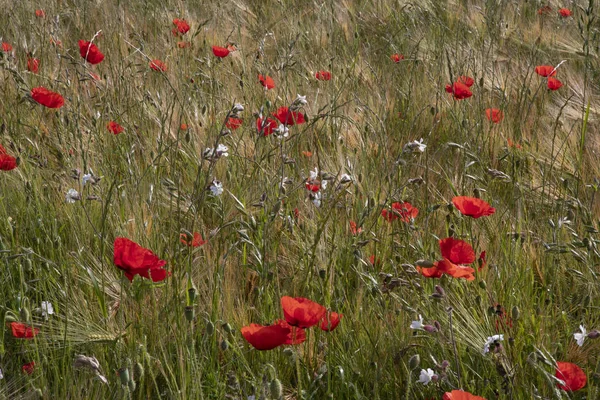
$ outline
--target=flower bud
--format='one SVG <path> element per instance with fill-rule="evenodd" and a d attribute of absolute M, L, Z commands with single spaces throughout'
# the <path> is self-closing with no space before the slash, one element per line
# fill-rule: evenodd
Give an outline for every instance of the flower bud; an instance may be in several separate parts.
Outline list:
<path fill-rule="evenodd" d="M 20 318 L 21 320 L 26 322 L 30 321 L 30 313 L 27 307 L 22 307 L 20 310 Z"/>
<path fill-rule="evenodd" d="M 230 324 L 229 323 L 226 323 L 222 324 L 222 327 L 224 331 L 230 334 L 233 330 Z"/>
<path fill-rule="evenodd" d="M 189 304 L 194 304 L 195 299 L 197 294 L 197 290 L 195 286 L 192 285 L 188 290 L 188 296 Z"/>
<path fill-rule="evenodd" d="M 228 349 L 229 345 L 227 341 L 226 340 L 222 340 L 220 344 L 220 346 L 221 350 L 226 351 Z"/>
<path fill-rule="evenodd" d="M 587 335 L 587 337 L 591 339 L 595 339 L 599 337 L 600 337 L 600 332 L 597 330 L 591 330 Z"/>
<path fill-rule="evenodd" d="M 134 366 L 134 373 L 135 377 L 139 382 L 142 377 L 143 377 L 144 373 L 144 369 L 143 365 L 139 362 L 137 362 Z"/>
<path fill-rule="evenodd" d="M 439 285 L 435 285 L 435 291 L 441 295 L 441 296 L 445 296 L 446 294 L 445 295 L 445 290 L 440 286 Z"/>
<path fill-rule="evenodd" d="M 214 332 L 214 325 L 211 321 L 207 321 L 205 329 L 205 331 L 208 336 L 212 336 L 212 335 Z"/>
<path fill-rule="evenodd" d="M 124 386 L 128 385 L 128 384 L 130 380 L 130 376 L 128 368 L 125 367 L 118 370 L 118 374 L 120 379 L 121 384 Z"/>
<path fill-rule="evenodd" d="M 270 394 L 273 399 L 279 399 L 282 397 L 283 391 L 282 385 L 280 381 L 277 379 L 273 379 L 270 383 L 269 387 L 270 391 Z"/>
<path fill-rule="evenodd" d="M 431 325 L 423 325 L 423 329 L 428 332 L 431 333 L 437 333 L 438 331 L 436 327 Z"/>
<path fill-rule="evenodd" d="M 409 360 L 409 368 L 412 370 L 416 369 L 419 366 L 420 362 L 420 358 L 419 354 L 414 354 Z"/>
<path fill-rule="evenodd" d="M 517 320 L 518 320 L 520 315 L 520 311 L 518 307 L 516 306 L 514 306 L 511 311 L 512 319 L 516 321 Z"/>
<path fill-rule="evenodd" d="M 131 380 L 130 380 L 127 385 L 130 392 L 134 392 L 136 388 L 136 384 L 135 381 Z"/>
<path fill-rule="evenodd" d="M 482 280 L 480 281 L 479 281 L 478 285 L 479 285 L 481 289 L 486 289 L 487 285 L 485 281 L 486 280 Z"/>

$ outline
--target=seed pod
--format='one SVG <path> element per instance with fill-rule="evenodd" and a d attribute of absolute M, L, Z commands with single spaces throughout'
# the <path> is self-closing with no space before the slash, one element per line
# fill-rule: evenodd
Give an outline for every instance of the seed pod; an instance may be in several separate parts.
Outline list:
<path fill-rule="evenodd" d="M 135 366 L 134 364 L 134 375 L 138 382 L 139 381 L 140 381 L 144 374 L 144 369 L 143 365 L 139 362 L 136 362 Z"/>
<path fill-rule="evenodd" d="M 186 320 L 190 322 L 194 320 L 195 316 L 195 311 L 194 306 L 186 306 L 184 312 Z"/>

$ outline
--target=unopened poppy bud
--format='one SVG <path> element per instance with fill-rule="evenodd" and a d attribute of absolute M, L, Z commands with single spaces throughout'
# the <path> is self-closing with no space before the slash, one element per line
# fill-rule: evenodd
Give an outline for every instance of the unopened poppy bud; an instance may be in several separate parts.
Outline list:
<path fill-rule="evenodd" d="M 142 377 L 143 377 L 144 373 L 144 369 L 143 365 L 139 362 L 137 362 L 134 366 L 134 373 L 135 377 L 139 382 Z"/>
<path fill-rule="evenodd" d="M 432 261 L 428 260 L 420 259 L 415 262 L 415 265 L 424 268 L 429 268 L 434 266 L 434 264 Z"/>
<path fill-rule="evenodd" d="M 283 350 L 283 354 L 289 357 L 293 356 L 294 353 L 292 349 L 290 348 L 286 348 Z"/>
<path fill-rule="evenodd" d="M 418 354 L 414 354 L 409 360 L 409 368 L 412 370 L 416 369 L 419 366 L 420 362 L 420 355 Z"/>
<path fill-rule="evenodd" d="M 518 307 L 514 305 L 511 311 L 512 319 L 516 321 L 517 320 L 518 320 L 520 315 L 520 311 Z"/>
<path fill-rule="evenodd" d="M 124 386 L 128 385 L 128 384 L 130 380 L 130 376 L 128 368 L 125 367 L 118 370 L 118 374 L 120 379 L 121 384 Z"/>
<path fill-rule="evenodd" d="M 435 291 L 442 296 L 443 296 L 447 295 L 445 294 L 445 290 L 440 286 L 439 285 L 435 285 Z"/>
<path fill-rule="evenodd" d="M 196 287 L 192 286 L 188 289 L 188 294 L 189 304 L 193 304 L 194 302 L 196 297 L 197 291 Z"/>
<path fill-rule="evenodd" d="M 232 333 L 233 330 L 230 324 L 228 323 L 224 323 L 222 326 L 223 330 L 228 333 Z"/>
<path fill-rule="evenodd" d="M 441 331 L 441 324 L 436 320 L 435 322 L 434 320 L 434 325 L 438 331 Z"/>
<path fill-rule="evenodd" d="M 20 319 L 25 322 L 30 321 L 30 312 L 27 307 L 22 307 L 20 310 Z"/>
<path fill-rule="evenodd" d="M 190 322 L 194 320 L 195 315 L 195 311 L 194 306 L 186 306 L 184 312 L 186 320 Z"/>
<path fill-rule="evenodd" d="M 226 340 L 222 340 L 220 344 L 220 346 L 221 350 L 226 351 L 228 349 L 229 345 L 227 341 Z"/>
<path fill-rule="evenodd" d="M 211 336 L 214 332 L 214 325 L 211 321 L 207 321 L 205 329 L 206 334 L 209 336 Z"/>
<path fill-rule="evenodd" d="M 423 325 L 423 329 L 428 332 L 431 333 L 436 333 L 438 331 L 436 327 L 431 325 Z"/>
<path fill-rule="evenodd" d="M 4 317 L 5 322 L 17 322 L 18 320 L 18 319 L 15 314 L 11 311 L 7 311 Z"/>
<path fill-rule="evenodd" d="M 485 289 L 486 289 L 487 285 L 485 281 L 486 280 L 482 280 L 478 283 L 480 287 L 480 288 Z"/>
<path fill-rule="evenodd" d="M 477 303 L 478 305 L 481 304 L 482 299 L 480 295 L 477 295 L 475 298 L 476 305 Z"/>
<path fill-rule="evenodd" d="M 134 392 L 136 388 L 136 384 L 135 381 L 131 380 L 130 380 L 127 385 L 130 392 Z"/>
<path fill-rule="evenodd" d="M 600 337 L 600 332 L 597 330 L 591 330 L 587 335 L 588 338 L 593 339 L 598 339 L 596 338 Z"/>
<path fill-rule="evenodd" d="M 270 394 L 273 399 L 279 399 L 282 397 L 283 391 L 282 385 L 280 381 L 277 379 L 273 379 L 270 383 L 269 387 L 270 391 Z"/>

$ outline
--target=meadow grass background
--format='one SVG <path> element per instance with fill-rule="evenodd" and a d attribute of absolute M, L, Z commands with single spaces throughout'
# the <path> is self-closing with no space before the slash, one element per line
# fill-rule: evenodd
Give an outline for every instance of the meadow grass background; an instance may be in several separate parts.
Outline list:
<path fill-rule="evenodd" d="M 1 62 L 0 143 L 21 162 L 16 170 L 0 173 L 0 315 L 36 325 L 41 331 L 33 340 L 15 340 L 7 327 L 0 334 L 0 395 L 6 398 L 84 399 L 224 399 L 271 398 L 270 385 L 277 378 L 287 399 L 440 399 L 443 393 L 459 387 L 489 399 L 599 399 L 600 341 L 588 339 L 581 348 L 572 339 L 580 324 L 599 329 L 599 124 L 598 6 L 592 2 L 484 1 L 197 1 L 4 1 L 0 18 L 0 37 L 14 46 L 14 54 L 4 54 Z M 338 328 L 329 333 L 312 328 L 305 343 L 260 353 L 245 342 L 239 330 L 250 322 L 265 324 L 282 317 L 280 297 L 306 297 L 344 315 Z M 416 260 L 439 260 L 438 240 L 453 234 L 487 253 L 488 264 L 472 282 L 450 278 L 426 279 L 415 271 Z M 131 284 L 112 263 L 112 243 L 117 236 L 130 238 L 163 258 L 173 275 L 158 285 L 138 278 Z M 298 94 L 307 96 L 306 124 L 290 127 L 290 136 L 284 140 L 257 135 L 255 113 L 271 114 L 280 106 L 289 106 Z M 588 375 L 588 386 L 574 394 L 558 390 L 553 376 L 555 361 L 576 362 Z M 453 196 L 476 194 L 497 208 L 495 215 L 475 220 L 460 215 L 450 202 Z M 393 201 L 407 201 L 421 210 L 413 224 L 385 221 L 379 213 Z M 312 203 L 303 184 L 315 167 L 332 176 L 320 208 Z M 26 99 L 36 85 L 61 93 L 67 102 L 59 111 L 49 110 Z M 443 88 L 460 74 L 475 77 L 472 98 L 456 102 Z M 80 58 L 77 40 L 90 40 L 100 30 L 94 41 L 107 58 L 93 67 Z M 536 65 L 556 65 L 564 59 L 557 76 L 565 85 L 552 93 L 534 70 Z M 77 353 L 97 357 L 109 384 L 72 365 Z M 449 360 L 447 378 L 425 386 L 416 382 L 420 369 L 430 367 Z M 244 125 L 225 137 L 218 136 L 234 103 L 242 103 Z M 202 159 L 202 151 L 218 141 L 229 147 L 229 156 L 213 163 Z M 185 231 L 199 231 L 209 243 L 194 249 L 182 245 L 178 237 Z M 502 353 L 481 355 L 487 336 L 505 334 Z M 408 328 L 420 313 L 428 324 L 438 320 L 442 331 L 432 334 Z M 222 60 L 212 55 L 211 46 L 234 42 L 239 50 Z M 171 35 L 173 18 L 185 18 L 192 28 L 182 39 Z M 488 122 L 484 109 L 500 108 L 506 116 L 499 125 Z M 424 138 L 425 153 L 403 153 L 405 143 Z M 214 177 L 224 183 L 224 194 L 214 198 L 205 189 Z M 40 59 L 39 75 L 26 71 L 26 52 Z M 277 87 L 266 92 L 257 80 L 258 73 L 273 76 Z M 38 313 L 42 300 L 52 302 L 56 313 L 45 319 Z M 169 68 L 163 75 L 148 68 L 149 60 L 162 59 Z M 110 134 L 105 125 L 113 119 L 126 129 L 119 135 Z M 70 204 L 64 200 L 69 188 L 81 193 L 83 200 Z M 489 310 L 499 304 L 505 309 L 512 326 Z M 122 386 L 119 374 L 126 368 L 136 385 Z M 81 175 L 91 172 L 102 180 L 82 186 Z M 332 81 L 316 81 L 314 73 L 331 70 Z M 570 7 L 574 17 L 559 18 L 557 8 Z M 35 361 L 34 374 L 22 374 L 21 365 Z M 361 235 L 350 234 L 350 219 L 363 228 Z M 431 298 L 437 283 L 446 291 L 441 299 Z M 538 9 L 548 3 L 554 11 L 539 17 Z M 343 173 L 353 176 L 354 183 L 338 184 Z M 192 305 L 187 291 L 192 284 L 198 293 Z M 509 178 L 497 179 L 487 169 L 503 171 Z M 389 56 L 401 53 L 405 59 L 395 64 Z M 191 48 L 178 48 L 177 41 L 191 42 Z M 34 16 L 39 7 L 46 11 L 44 19 Z M 508 147 L 507 138 L 523 148 Z M 284 176 L 292 181 L 279 189 Z M 408 182 L 423 177 L 422 185 Z"/>

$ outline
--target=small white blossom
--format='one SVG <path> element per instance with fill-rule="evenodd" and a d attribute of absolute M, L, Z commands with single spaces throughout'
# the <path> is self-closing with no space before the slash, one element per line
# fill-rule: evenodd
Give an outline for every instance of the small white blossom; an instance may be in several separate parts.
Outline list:
<path fill-rule="evenodd" d="M 403 152 L 407 153 L 418 152 L 424 152 L 427 146 L 423 143 L 423 139 L 422 138 L 418 141 L 416 140 L 408 143 L 404 146 L 403 151 Z"/>
<path fill-rule="evenodd" d="M 244 108 L 242 104 L 238 103 L 236 103 L 233 108 L 233 112 L 237 113 L 240 112 L 244 111 Z"/>
<path fill-rule="evenodd" d="M 54 313 L 53 305 L 50 302 L 46 301 L 42 301 L 41 306 L 41 312 L 43 317 L 47 317 L 49 315 L 53 315 Z"/>
<path fill-rule="evenodd" d="M 574 338 L 579 346 L 583 346 L 585 339 L 587 336 L 587 331 L 583 325 L 580 325 L 579 327 L 581 331 L 581 333 L 574 333 Z"/>
<path fill-rule="evenodd" d="M 313 203 L 316 207 L 320 207 L 321 205 L 322 195 L 320 191 L 318 191 L 310 196 Z"/>
<path fill-rule="evenodd" d="M 82 184 L 84 185 L 89 181 L 92 179 L 92 174 L 84 174 L 82 177 Z"/>
<path fill-rule="evenodd" d="M 433 370 L 429 368 L 427 370 L 423 369 L 420 372 L 420 374 L 418 382 L 424 384 L 422 385 L 426 385 L 433 379 L 431 378 L 437 377 Z"/>
<path fill-rule="evenodd" d="M 69 189 L 66 195 L 65 200 L 68 203 L 74 203 L 79 200 L 81 200 L 81 197 L 79 193 L 74 189 Z"/>
<path fill-rule="evenodd" d="M 353 177 L 347 174 L 342 174 L 342 176 L 340 178 L 340 183 L 342 184 L 349 183 L 354 181 Z"/>
<path fill-rule="evenodd" d="M 412 321 L 411 325 L 410 326 L 411 329 L 424 330 L 423 325 L 424 327 L 423 320 L 423 319 L 421 315 L 419 315 L 419 319 L 415 321 Z"/>
<path fill-rule="evenodd" d="M 216 197 L 220 196 L 223 192 L 223 186 L 221 182 L 215 179 L 214 179 L 209 187 L 209 191 L 210 190 L 212 195 Z"/>
<path fill-rule="evenodd" d="M 319 172 L 316 166 L 313 172 L 312 169 L 309 173 L 310 175 L 310 179 L 313 180 L 317 179 L 318 175 L 319 177 Z"/>
<path fill-rule="evenodd" d="M 484 345 L 482 352 L 482 354 L 487 354 L 489 351 L 491 343 L 492 344 L 499 341 L 503 341 L 504 340 L 504 336 L 505 335 L 502 334 L 498 335 L 494 335 L 490 337 L 488 337 Z"/>
<path fill-rule="evenodd" d="M 284 138 L 289 136 L 289 129 L 286 125 L 282 124 L 280 124 L 273 132 L 277 138 Z"/>
<path fill-rule="evenodd" d="M 218 159 L 223 156 L 223 157 L 227 157 L 229 155 L 228 152 L 228 147 L 222 144 L 219 144 L 216 149 L 212 148 L 206 148 L 204 152 L 203 151 L 203 156 L 204 158 L 209 160 Z"/>
<path fill-rule="evenodd" d="M 294 100 L 293 104 L 296 104 L 302 106 L 307 105 L 307 103 L 306 96 L 302 96 L 298 94 L 296 99 Z"/>

